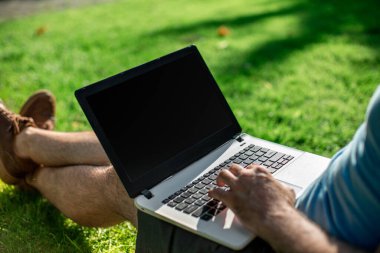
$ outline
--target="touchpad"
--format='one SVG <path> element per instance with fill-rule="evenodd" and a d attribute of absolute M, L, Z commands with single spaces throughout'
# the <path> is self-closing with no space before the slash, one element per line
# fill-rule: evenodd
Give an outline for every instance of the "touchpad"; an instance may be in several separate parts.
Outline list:
<path fill-rule="evenodd" d="M 277 179 L 288 184 L 297 186 L 303 188 L 307 187 L 310 184 L 317 178 L 321 175 L 326 168 L 330 160 L 330 159 L 318 156 L 308 153 L 304 153 L 304 154 L 291 163 L 285 168 L 281 170 L 273 176 Z"/>

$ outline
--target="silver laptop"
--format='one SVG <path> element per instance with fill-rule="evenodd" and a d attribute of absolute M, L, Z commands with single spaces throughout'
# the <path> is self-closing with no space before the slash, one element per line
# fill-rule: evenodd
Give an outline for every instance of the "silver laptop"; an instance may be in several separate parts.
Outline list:
<path fill-rule="evenodd" d="M 329 159 L 257 138 L 243 133 L 215 80 L 195 46 L 190 46 L 150 62 L 83 88 L 76 91 L 76 96 L 81 106 L 116 170 L 130 197 L 135 198 L 135 205 L 142 211 L 206 238 L 233 249 L 242 249 L 255 237 L 239 221 L 232 211 L 221 203 L 208 197 L 208 190 L 216 186 L 215 179 L 221 169 L 226 168 L 234 162 L 245 167 L 251 163 L 261 164 L 269 170 L 277 180 L 292 187 L 299 198 L 307 186 L 315 180 L 327 167 Z"/>

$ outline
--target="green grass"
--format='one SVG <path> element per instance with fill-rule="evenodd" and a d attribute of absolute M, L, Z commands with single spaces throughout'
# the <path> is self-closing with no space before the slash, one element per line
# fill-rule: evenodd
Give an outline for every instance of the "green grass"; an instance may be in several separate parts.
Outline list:
<path fill-rule="evenodd" d="M 379 5 L 377 1 L 334 0 L 317 2 L 297 0 L 274 1 L 268 0 L 203 0 L 185 1 L 122 0 L 112 3 L 37 15 L 29 17 L 0 22 L 0 96 L 12 110 L 17 110 L 29 94 L 40 88 L 47 88 L 55 93 L 58 101 L 57 116 L 57 129 L 63 131 L 76 131 L 90 129 L 73 95 L 75 89 L 99 80 L 193 43 L 198 46 L 244 130 L 255 136 L 323 155 L 330 156 L 348 142 L 363 119 L 367 103 L 380 79 L 380 23 L 377 12 Z M 133 252 L 136 231 L 128 222 L 109 229 L 92 229 L 80 227 L 64 217 L 53 207 L 39 196 L 19 192 L 13 188 L 0 183 L 0 252 Z M 216 31 L 221 24 L 230 28 L 231 34 L 226 37 L 219 37 Z M 43 26 L 47 31 L 38 37 L 34 31 Z"/>

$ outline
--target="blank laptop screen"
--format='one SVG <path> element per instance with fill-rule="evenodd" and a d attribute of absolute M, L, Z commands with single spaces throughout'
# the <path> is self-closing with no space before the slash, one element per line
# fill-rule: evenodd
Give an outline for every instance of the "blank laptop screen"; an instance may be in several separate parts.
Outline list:
<path fill-rule="evenodd" d="M 212 76 L 198 55 L 190 54 L 175 61 L 163 64 L 143 74 L 135 76 L 120 83 L 88 97 L 87 100 L 101 128 L 117 156 L 126 170 L 126 174 L 131 182 L 136 180 L 174 156 L 183 152 L 207 138 L 234 124 L 234 117 L 226 111 L 226 104 L 213 80 Z"/>

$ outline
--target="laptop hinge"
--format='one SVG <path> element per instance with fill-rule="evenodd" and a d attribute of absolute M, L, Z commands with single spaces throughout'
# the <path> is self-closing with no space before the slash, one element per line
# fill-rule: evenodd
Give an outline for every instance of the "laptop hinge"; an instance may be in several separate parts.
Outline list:
<path fill-rule="evenodd" d="M 146 189 L 142 191 L 141 194 L 143 194 L 147 199 L 151 199 L 153 196 L 153 194 L 148 190 Z"/>
<path fill-rule="evenodd" d="M 244 134 L 242 133 L 238 133 L 240 134 L 236 134 L 236 135 L 232 137 L 239 142 L 243 142 L 245 140 L 243 138 Z"/>

